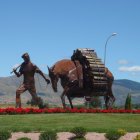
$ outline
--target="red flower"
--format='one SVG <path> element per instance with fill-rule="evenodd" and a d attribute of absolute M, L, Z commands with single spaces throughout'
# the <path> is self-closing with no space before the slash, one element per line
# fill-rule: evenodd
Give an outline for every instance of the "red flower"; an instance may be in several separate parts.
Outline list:
<path fill-rule="evenodd" d="M 0 108 L 0 113 L 1 115 L 6 114 L 32 114 L 47 113 L 135 113 L 140 114 L 140 109 L 138 110 L 132 110 L 116 109 L 111 109 L 109 110 L 103 109 L 104 110 L 100 109 L 93 109 L 79 108 L 81 109 L 76 108 L 70 109 L 72 108 L 65 108 L 67 109 L 59 108 L 47 108 L 43 109 L 31 108 L 13 108 L 9 107 L 7 108 Z"/>

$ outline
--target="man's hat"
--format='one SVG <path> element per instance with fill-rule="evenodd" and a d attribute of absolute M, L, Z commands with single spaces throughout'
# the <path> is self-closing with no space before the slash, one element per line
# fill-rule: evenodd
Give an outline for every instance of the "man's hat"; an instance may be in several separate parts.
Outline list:
<path fill-rule="evenodd" d="M 29 54 L 28 53 L 24 53 L 22 56 L 22 58 L 29 57 Z"/>

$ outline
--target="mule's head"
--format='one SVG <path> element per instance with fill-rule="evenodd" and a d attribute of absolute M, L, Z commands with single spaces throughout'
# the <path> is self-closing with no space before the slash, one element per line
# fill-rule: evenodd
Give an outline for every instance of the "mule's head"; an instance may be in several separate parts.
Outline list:
<path fill-rule="evenodd" d="M 53 69 L 48 67 L 49 74 L 50 80 L 51 78 L 52 87 L 55 93 L 56 91 L 57 93 L 57 85 L 58 79 L 59 79 L 57 74 L 53 72 Z"/>

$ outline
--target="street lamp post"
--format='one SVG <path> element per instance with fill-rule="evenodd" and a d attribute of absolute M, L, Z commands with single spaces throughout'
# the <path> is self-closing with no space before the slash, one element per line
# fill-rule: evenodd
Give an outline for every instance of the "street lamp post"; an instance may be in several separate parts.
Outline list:
<path fill-rule="evenodd" d="M 116 33 L 112 33 L 107 39 L 105 44 L 104 57 L 104 64 L 105 66 L 106 56 L 106 50 L 107 44 L 110 38 L 118 34 Z"/>

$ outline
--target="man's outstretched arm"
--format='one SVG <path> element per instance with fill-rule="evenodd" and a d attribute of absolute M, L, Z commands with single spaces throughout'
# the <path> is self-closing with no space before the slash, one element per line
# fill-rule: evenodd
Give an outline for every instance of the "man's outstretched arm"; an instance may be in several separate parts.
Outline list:
<path fill-rule="evenodd" d="M 50 82 L 50 80 L 45 77 L 45 76 L 41 70 L 37 68 L 36 71 L 36 73 L 38 73 L 44 78 L 48 85 Z"/>

